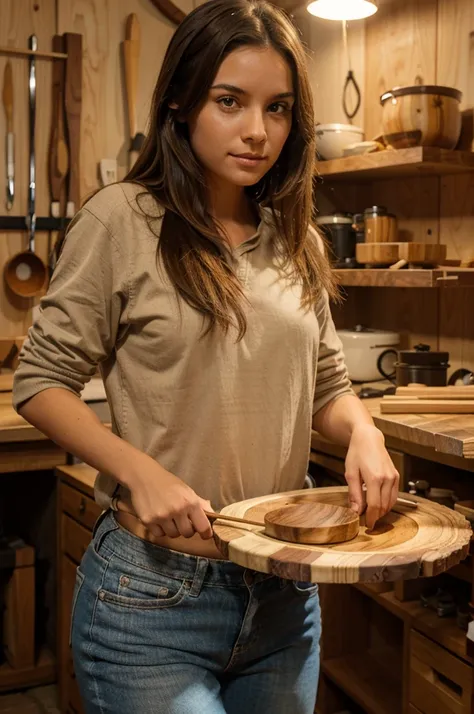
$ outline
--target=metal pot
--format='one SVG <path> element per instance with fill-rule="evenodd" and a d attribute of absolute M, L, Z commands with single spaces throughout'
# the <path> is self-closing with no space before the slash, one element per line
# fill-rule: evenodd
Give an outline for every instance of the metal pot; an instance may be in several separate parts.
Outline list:
<path fill-rule="evenodd" d="M 353 227 L 353 219 L 352 215 L 338 213 L 333 215 L 317 217 L 316 223 L 322 230 L 330 242 L 332 255 L 332 261 L 335 268 L 354 268 L 358 266 L 355 259 L 356 241 L 356 234 Z"/>
<path fill-rule="evenodd" d="M 394 350 L 387 350 L 379 356 L 378 370 L 388 379 L 395 378 L 396 386 L 407 386 L 414 383 L 429 386 L 446 386 L 447 382 L 447 373 L 449 366 L 449 352 L 431 352 L 429 346 L 424 344 L 419 344 L 412 350 L 398 351 L 398 359 L 395 363 L 395 373 L 387 374 L 384 369 L 381 360 L 387 357 L 391 353 L 397 354 Z"/>

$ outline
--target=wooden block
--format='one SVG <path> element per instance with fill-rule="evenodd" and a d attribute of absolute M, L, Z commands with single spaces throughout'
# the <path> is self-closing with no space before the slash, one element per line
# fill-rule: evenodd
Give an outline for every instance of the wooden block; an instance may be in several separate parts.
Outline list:
<path fill-rule="evenodd" d="M 4 638 L 5 654 L 10 665 L 15 668 L 24 668 L 33 667 L 35 662 L 35 571 L 34 564 L 22 567 L 16 567 L 6 587 L 5 593 Z M 28 546 L 17 551 L 25 550 L 24 557 L 19 552 L 19 560 L 30 561 L 34 549 Z"/>
<path fill-rule="evenodd" d="M 446 252 L 447 248 L 445 244 L 428 243 L 418 242 L 395 242 L 393 243 L 361 243 L 356 245 L 356 258 L 359 263 L 368 265 L 391 266 L 401 261 L 411 264 L 430 266 L 439 265 L 446 257 Z"/>
<path fill-rule="evenodd" d="M 405 260 L 407 263 L 425 265 L 438 265 L 443 262 L 446 257 L 447 247 L 445 244 L 431 244 L 418 242 L 399 243 L 399 260 Z"/>
<path fill-rule="evenodd" d="M 380 404 L 380 412 L 386 414 L 426 414 L 430 413 L 441 414 L 474 414 L 474 400 L 450 400 L 394 398 L 384 397 Z"/>
<path fill-rule="evenodd" d="M 437 399 L 470 399 L 474 400 L 474 386 L 457 386 L 435 387 L 412 385 L 414 386 L 397 387 L 395 396 L 398 397 Z"/>
<path fill-rule="evenodd" d="M 358 263 L 370 265 L 391 265 L 399 260 L 399 247 L 402 243 L 361 243 L 356 245 L 356 258 Z"/>

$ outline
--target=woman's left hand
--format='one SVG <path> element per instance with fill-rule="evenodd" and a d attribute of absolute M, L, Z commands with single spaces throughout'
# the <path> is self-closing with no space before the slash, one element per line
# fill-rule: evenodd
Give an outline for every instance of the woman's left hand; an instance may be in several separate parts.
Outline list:
<path fill-rule="evenodd" d="M 345 463 L 346 470 L 345 475 L 349 489 L 350 507 L 361 515 L 367 504 L 366 523 L 368 528 L 372 529 L 375 525 L 376 521 L 391 510 L 397 499 L 399 490 L 399 475 L 386 449 L 382 432 L 373 425 L 369 424 L 362 424 L 353 428 Z M 363 483 L 366 487 L 366 494 L 363 489 Z"/>

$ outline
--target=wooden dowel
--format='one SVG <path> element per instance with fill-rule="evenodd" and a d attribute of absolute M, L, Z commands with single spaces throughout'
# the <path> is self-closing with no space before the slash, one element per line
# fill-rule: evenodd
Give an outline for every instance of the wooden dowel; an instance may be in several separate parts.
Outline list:
<path fill-rule="evenodd" d="M 253 525 L 263 527 L 265 524 L 261 522 L 258 522 L 228 515 L 223 515 L 218 513 L 212 512 L 204 511 L 205 515 L 211 520 L 215 520 L 219 519 L 220 520 L 232 522 L 249 525 Z"/>
<path fill-rule="evenodd" d="M 37 51 L 26 49 L 21 49 L 17 48 L 0 46 L 0 54 L 4 54 L 22 57 L 26 58 L 33 55 L 39 59 L 43 59 L 54 60 L 59 59 L 63 60 L 67 59 L 68 55 L 64 53 L 46 52 Z"/>

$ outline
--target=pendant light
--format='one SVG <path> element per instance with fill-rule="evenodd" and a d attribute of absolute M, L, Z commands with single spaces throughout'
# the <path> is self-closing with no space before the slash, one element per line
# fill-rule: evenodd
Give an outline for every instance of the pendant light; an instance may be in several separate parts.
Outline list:
<path fill-rule="evenodd" d="M 329 20 L 354 20 L 366 18 L 374 14 L 377 10 L 377 0 L 313 0 L 307 7 L 308 12 L 317 17 Z"/>

